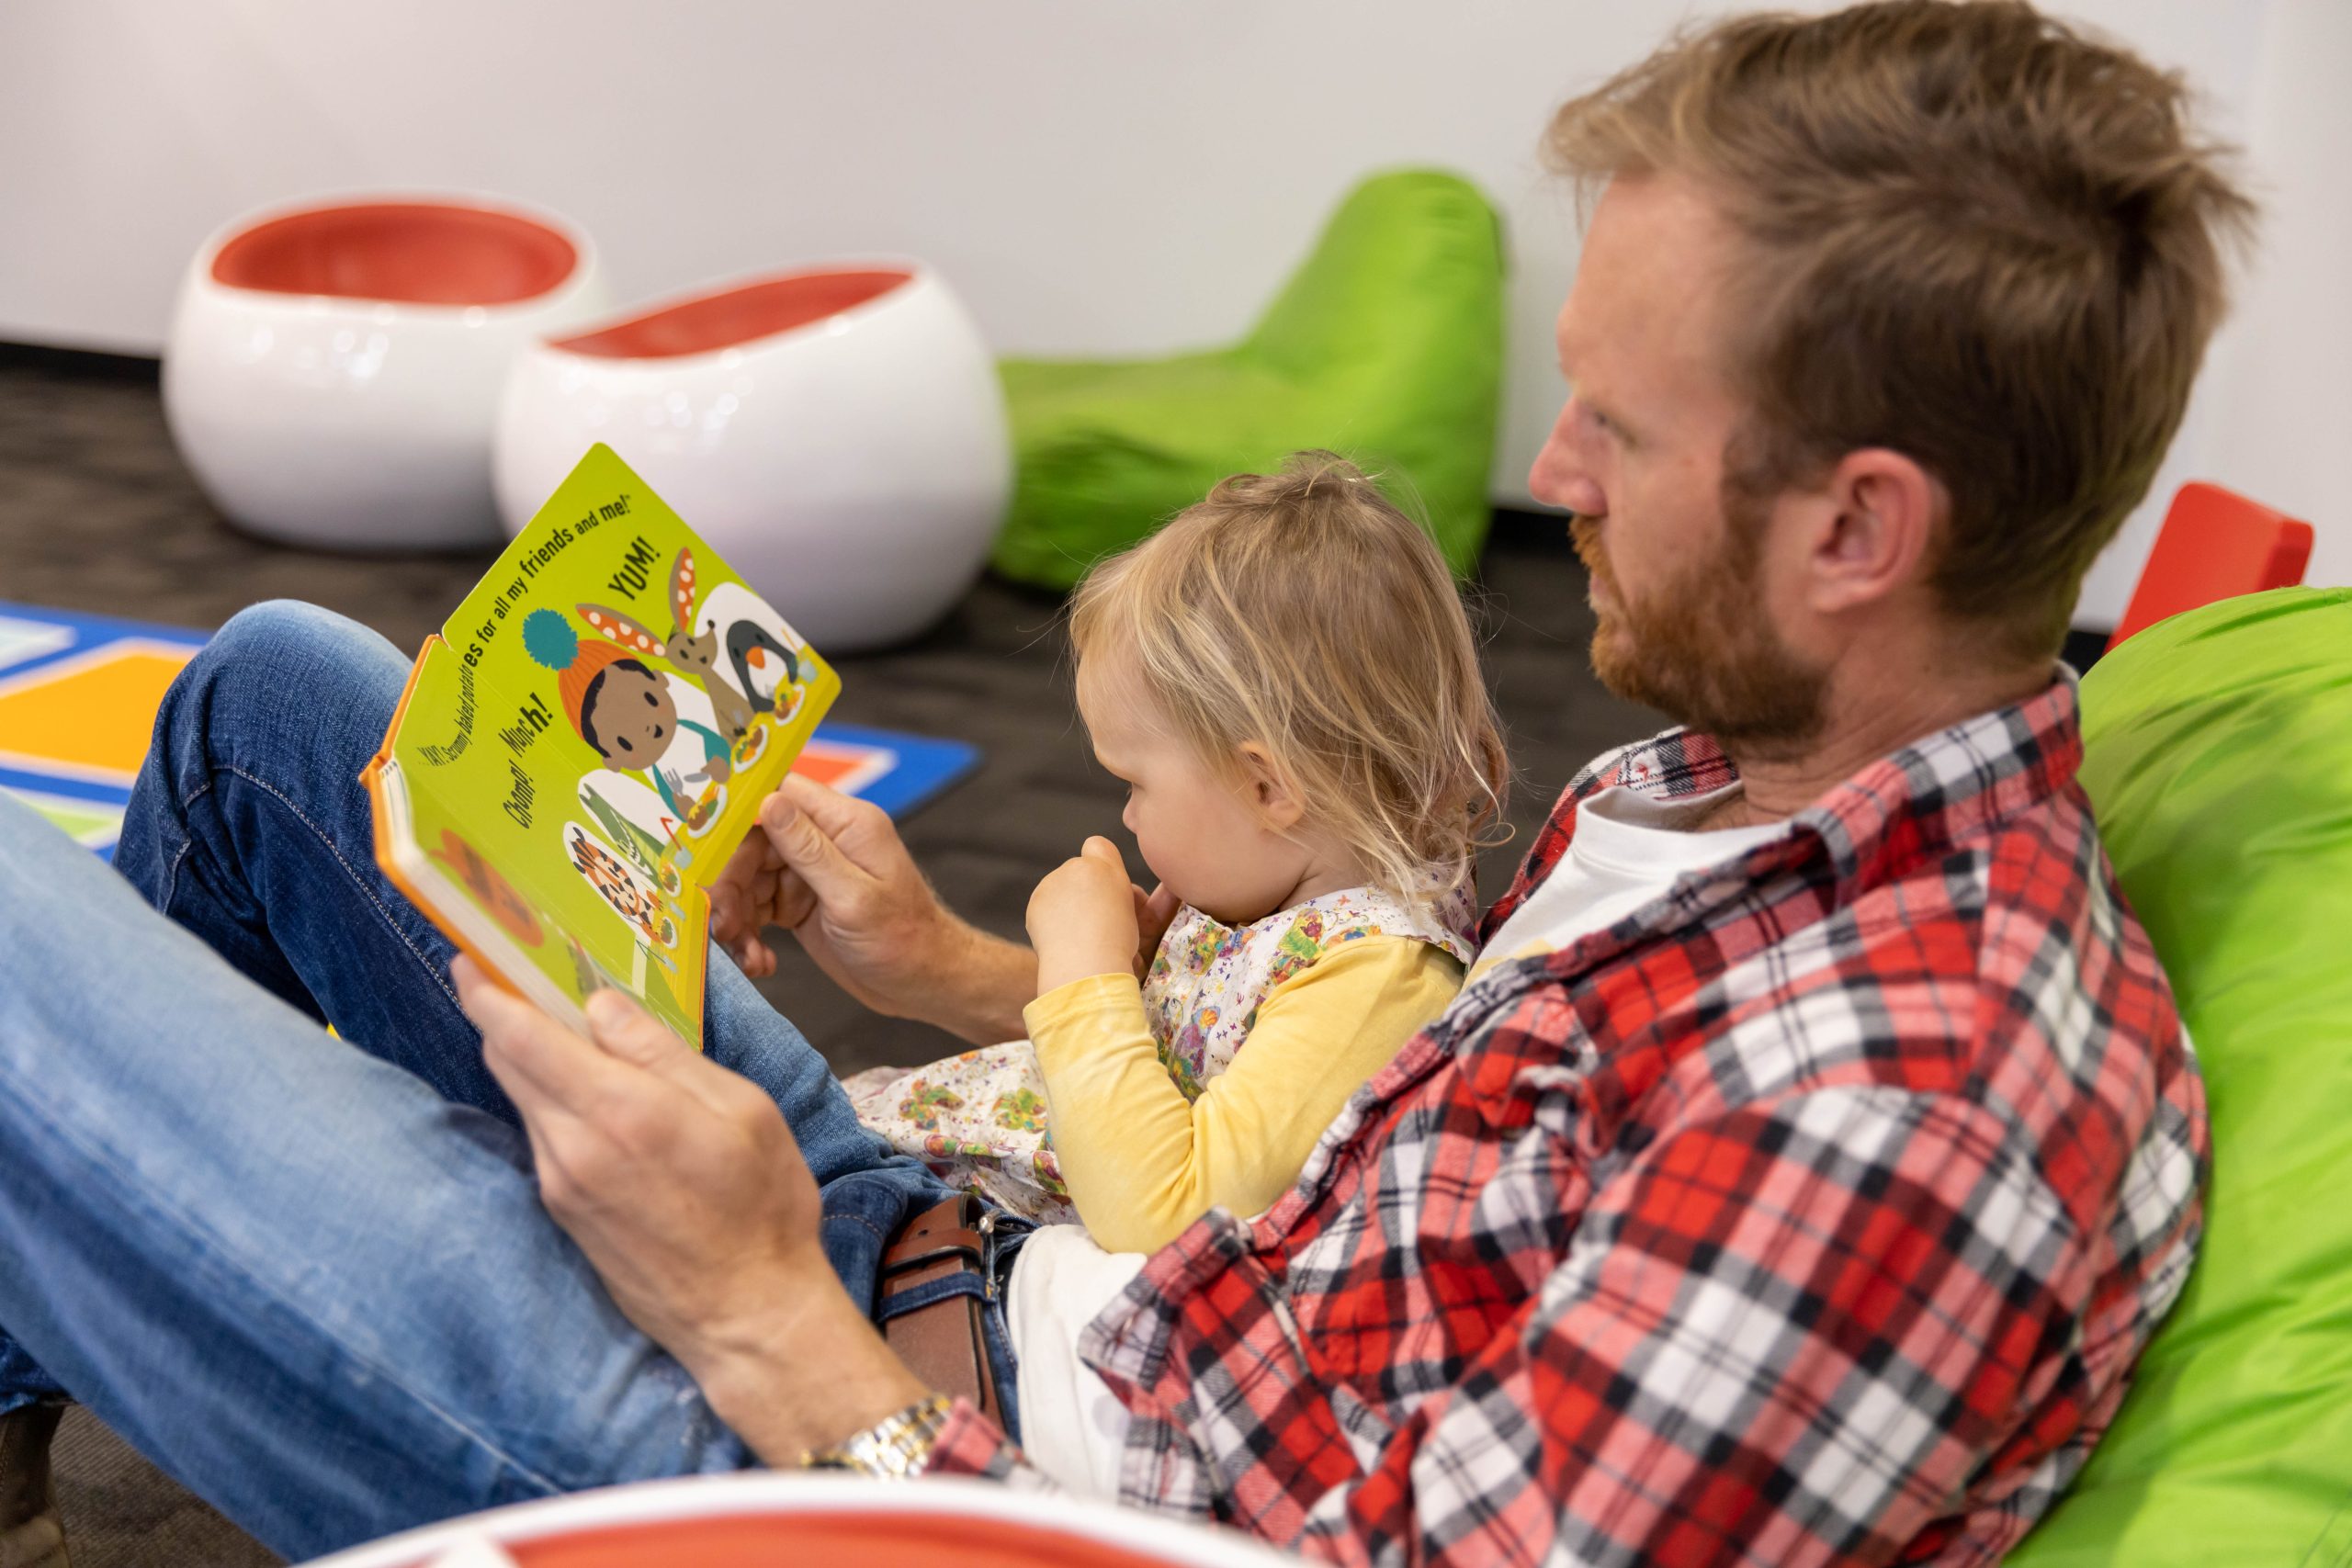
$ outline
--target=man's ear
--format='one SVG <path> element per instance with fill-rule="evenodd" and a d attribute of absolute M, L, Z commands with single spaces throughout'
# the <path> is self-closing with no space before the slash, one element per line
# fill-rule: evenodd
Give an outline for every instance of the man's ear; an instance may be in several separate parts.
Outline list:
<path fill-rule="evenodd" d="M 1915 459 L 1889 448 L 1871 447 L 1850 451 L 1835 466 L 1818 494 L 1822 518 L 1808 563 L 1813 608 L 1830 615 L 1885 599 L 1921 579 L 1929 567 L 1951 501 L 1942 484 Z"/>
<path fill-rule="evenodd" d="M 1286 832 L 1305 816 L 1305 807 L 1295 782 L 1268 748 L 1254 740 L 1242 742 L 1237 749 L 1246 789 L 1261 821 L 1272 832 Z"/>

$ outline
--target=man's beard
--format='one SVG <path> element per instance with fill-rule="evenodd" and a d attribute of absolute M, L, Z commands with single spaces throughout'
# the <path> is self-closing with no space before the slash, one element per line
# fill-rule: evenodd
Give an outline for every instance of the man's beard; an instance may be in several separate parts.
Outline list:
<path fill-rule="evenodd" d="M 1799 750 L 1820 731 L 1825 716 L 1827 673 L 1806 663 L 1780 639 L 1758 604 L 1757 570 L 1764 520 L 1760 503 L 1726 489 L 1724 546 L 1719 553 L 1692 561 L 1684 571 L 1638 604 L 1625 595 L 1611 573 L 1594 525 L 1578 517 L 1570 524 L 1575 547 L 1591 577 L 1611 591 L 1589 649 L 1595 673 L 1614 695 L 1660 710 L 1679 723 L 1734 749 L 1765 756 Z"/>

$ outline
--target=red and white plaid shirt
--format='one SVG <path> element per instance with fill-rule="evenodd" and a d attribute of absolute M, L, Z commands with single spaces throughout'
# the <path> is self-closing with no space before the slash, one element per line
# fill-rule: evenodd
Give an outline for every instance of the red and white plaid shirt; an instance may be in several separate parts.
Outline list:
<path fill-rule="evenodd" d="M 1324 1138 L 1294 1192 L 1254 1225 L 1213 1212 L 1157 1256 L 1080 1346 L 1134 1415 L 1121 1469 L 1125 1501 L 1222 1521 L 1314 1555 L 1357 1562 L 1986 1563 L 2001 1556 L 2052 1503 L 2112 1419 L 2135 1358 L 2187 1280 L 2209 1150 L 2200 1083 L 2148 940 L 2121 900 L 2079 789 L 2075 686 L 2064 678 L 2031 701 L 1958 725 L 1870 766 L 1794 818 L 1795 829 L 1559 952 L 1498 964 L 1356 1098 Z M 1668 798 L 1724 787 L 1736 774 L 1712 742 L 1673 731 L 1600 760 L 1569 787 L 1487 928 L 1495 930 L 1561 860 L 1581 800 L 1611 784 Z M 933 1457 L 934 1471 L 1033 1476 L 997 1429 L 960 1406 Z"/>

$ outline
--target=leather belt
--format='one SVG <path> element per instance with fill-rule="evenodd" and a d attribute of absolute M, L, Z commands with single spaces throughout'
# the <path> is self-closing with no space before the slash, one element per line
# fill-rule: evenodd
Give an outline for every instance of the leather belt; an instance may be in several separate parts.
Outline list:
<path fill-rule="evenodd" d="M 965 1194 L 912 1215 L 886 1246 L 881 1261 L 876 1313 L 886 1342 L 926 1387 L 971 1402 L 982 1414 L 1001 1423 L 1002 1411 L 982 1328 L 984 1301 L 993 1283 L 985 1278 L 990 1257 L 994 1218 L 976 1198 Z M 980 1293 L 957 1292 L 893 1314 L 891 1301 L 922 1286 L 964 1273 L 983 1276 Z"/>

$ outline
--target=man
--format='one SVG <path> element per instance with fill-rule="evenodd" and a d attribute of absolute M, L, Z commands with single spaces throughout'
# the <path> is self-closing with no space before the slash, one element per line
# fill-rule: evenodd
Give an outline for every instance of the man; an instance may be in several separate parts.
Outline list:
<path fill-rule="evenodd" d="M 2154 472 L 2222 304 L 2217 245 L 2246 210 L 2184 127 L 2178 84 L 2015 6 L 1893 3 L 1809 20 L 1737 19 L 1679 41 L 1560 112 L 1551 150 L 1599 198 L 1558 338 L 1575 389 L 1531 481 L 1577 515 L 1604 679 L 1687 726 L 1602 759 L 1572 784 L 1487 923 L 1489 951 L 1454 1007 L 1350 1105 L 1292 1194 L 1254 1224 L 1213 1212 L 1073 1343 L 1023 1346 L 1100 1376 L 1124 1411 L 1120 1495 L 1343 1561 L 1988 1562 L 2043 1514 L 2102 1433 L 2193 1258 L 2205 1140 L 2200 1089 L 2154 958 L 2116 890 L 2076 788 L 2073 682 L 2052 661 L 2081 572 Z M 300 674 L 366 711 L 347 628 L 249 620 L 167 707 L 134 879 L 244 972 L 417 1075 L 336 1047 L 48 842 L 0 847 L 0 928 L 24 974 L 0 1007 L 0 1233 L 1 1404 L 42 1392 L 34 1364 L 280 1544 L 598 1480 L 829 1452 L 875 1470 L 1026 1475 L 1023 1453 L 968 1404 L 944 1408 L 873 1330 L 837 1192 L 868 1182 L 869 1217 L 922 1196 L 903 1171 L 860 1156 L 786 1027 L 715 976 L 708 1061 L 617 1004 L 581 1040 L 458 966 L 455 979 L 570 1252 L 534 1206 L 518 1139 L 435 1094 L 492 1104 L 415 921 L 379 905 L 336 834 L 356 819 L 288 759 L 339 787 L 348 758 L 288 715 L 218 712 Z M 720 928 L 754 970 L 773 919 L 869 1004 L 988 1040 L 1017 1032 L 1035 965 L 940 907 L 879 815 L 797 784 L 767 807 L 767 845 L 732 868 Z M 296 1173 L 254 1152 L 273 1132 L 305 1145 Z M 371 952 L 346 957 L 322 927 L 337 908 Z"/>

